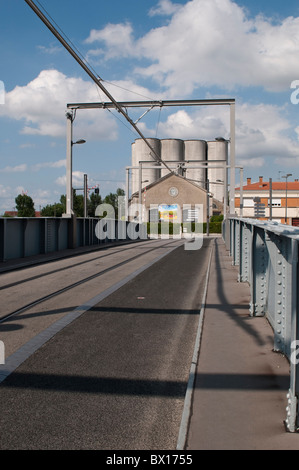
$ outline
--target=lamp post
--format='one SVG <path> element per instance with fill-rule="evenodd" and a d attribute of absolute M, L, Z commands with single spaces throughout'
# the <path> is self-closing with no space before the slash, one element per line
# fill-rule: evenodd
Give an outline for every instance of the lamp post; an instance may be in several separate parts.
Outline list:
<path fill-rule="evenodd" d="M 287 181 L 288 177 L 292 176 L 292 174 L 287 174 L 281 177 L 286 179 L 286 199 L 285 214 L 285 224 L 287 224 Z"/>
<path fill-rule="evenodd" d="M 74 117 L 73 113 L 66 113 L 67 121 L 67 145 L 66 168 L 66 213 L 63 215 L 66 217 L 72 217 L 73 213 L 73 200 L 72 177 L 72 151 L 73 145 L 80 144 L 84 144 L 86 141 L 82 139 L 76 140 L 78 141 L 73 142 L 72 138 L 73 132 L 73 125 Z"/>
<path fill-rule="evenodd" d="M 209 236 L 210 218 L 210 182 L 208 178 L 206 181 L 207 200 L 207 225 L 206 232 L 207 236 Z"/>
<path fill-rule="evenodd" d="M 145 220 L 145 214 L 146 206 L 145 208 L 146 202 L 146 185 L 144 188 L 144 193 L 142 212 L 142 217 L 141 222 L 144 222 Z M 149 182 L 149 180 L 144 180 L 143 179 L 142 184 L 145 183 Z"/>
<path fill-rule="evenodd" d="M 227 171 L 230 166 L 228 166 L 228 157 L 226 153 L 226 159 L 224 167 L 224 175 L 223 173 L 224 181 L 224 193 L 223 202 L 224 206 L 223 209 L 224 215 L 224 219 L 226 219 L 227 213 L 226 215 L 227 209 L 227 205 L 228 185 L 228 178 Z M 223 142 L 230 143 L 230 139 L 226 139 L 222 137 L 216 137 L 215 140 L 217 142 Z M 234 176 L 235 174 L 235 168 L 233 168 L 233 172 L 231 169 L 231 177 L 233 173 Z M 230 195 L 230 201 L 233 196 L 233 201 L 235 197 L 235 196 L 231 194 Z M 233 211 L 229 211 L 231 212 L 234 213 L 234 209 Z M 230 187 L 231 189 L 231 184 Z"/>
<path fill-rule="evenodd" d="M 69 213 L 73 214 L 73 195 L 72 178 L 72 149 L 73 145 L 82 144 L 84 144 L 86 141 L 82 139 L 81 139 L 74 142 L 72 140 L 71 145 L 71 164 L 70 181 L 70 189 L 71 195 L 70 199 L 71 203 L 71 212 Z M 86 218 L 86 215 L 85 216 Z"/>

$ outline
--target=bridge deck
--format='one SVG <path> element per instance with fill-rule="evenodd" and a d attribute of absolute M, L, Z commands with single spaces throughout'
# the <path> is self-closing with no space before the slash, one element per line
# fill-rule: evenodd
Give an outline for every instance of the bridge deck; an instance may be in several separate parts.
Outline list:
<path fill-rule="evenodd" d="M 93 421 L 94 429 L 89 429 L 85 446 L 93 449 L 96 429 L 102 426 L 112 407 L 116 407 L 114 422 L 109 421 L 106 425 L 119 432 L 118 410 L 126 410 L 131 417 L 127 422 L 128 429 L 136 436 L 140 435 L 135 418 L 137 412 L 141 420 L 145 409 L 144 420 L 150 419 L 166 423 L 168 418 L 179 422 L 186 381 L 186 366 L 181 360 L 186 353 L 186 344 L 180 340 L 193 334 L 193 339 L 188 344 L 188 362 L 191 358 L 197 318 L 192 299 L 190 281 L 188 295 L 177 278 L 176 269 L 185 269 L 185 277 L 192 272 L 197 275 L 207 267 L 207 255 L 190 251 L 187 260 L 182 251 L 176 252 L 176 258 L 168 257 L 170 263 L 162 262 L 143 274 L 152 285 L 148 284 L 146 295 L 140 289 L 145 280 L 140 277 L 121 289 L 122 297 L 110 298 L 112 303 L 93 309 L 93 321 L 98 321 L 99 315 L 108 322 L 111 333 L 111 340 L 101 344 L 94 343 L 89 353 L 111 360 L 107 351 L 116 339 L 126 335 L 122 349 L 133 340 L 147 340 L 148 353 L 143 356 L 143 362 L 148 368 L 154 352 L 157 361 L 162 357 L 159 353 L 170 354 L 168 343 L 158 340 L 166 326 L 171 333 L 175 353 L 168 356 L 177 363 L 171 363 L 167 373 L 167 362 L 163 360 L 162 376 L 153 381 L 154 369 L 150 369 L 150 380 L 141 379 L 121 381 L 122 392 L 118 394 L 119 380 L 109 376 L 109 363 L 100 363 L 105 372 L 100 381 L 95 380 L 94 370 L 88 371 L 85 356 L 77 351 L 74 362 L 79 368 L 82 361 L 82 376 L 73 375 L 65 359 L 76 350 L 66 347 L 61 357 L 59 352 L 66 338 L 68 342 L 75 338 L 75 347 L 80 347 L 81 330 L 67 328 L 42 350 L 2 383 L 2 424 L 1 448 L 50 448 L 53 436 L 45 434 L 51 420 L 51 429 L 61 425 L 64 442 L 59 440 L 55 444 L 61 448 L 80 448 L 80 434 L 71 434 L 71 422 L 74 416 L 78 416 L 77 428 L 84 432 L 85 404 L 89 413 L 99 413 L 97 394 L 89 391 L 102 386 L 113 401 L 106 398 L 102 401 L 102 419 Z M 249 316 L 250 287 L 246 284 L 237 282 L 237 269 L 233 266 L 222 239 L 209 237 L 214 245 L 204 313 L 204 318 L 188 434 L 185 447 L 187 451 L 198 450 L 238 449 L 249 450 L 276 449 L 287 450 L 299 448 L 299 434 L 287 433 L 283 422 L 286 416 L 286 394 L 289 387 L 289 364 L 284 356 L 273 352 L 273 332 L 265 318 Z M 151 287 L 157 292 L 162 286 L 160 279 L 169 280 L 170 289 L 164 299 L 154 296 L 156 304 L 150 299 Z M 170 408 L 164 408 L 164 416 L 159 418 L 157 401 L 154 397 L 156 392 L 168 406 L 172 400 L 175 404 L 175 413 L 171 416 Z M 156 340 L 143 336 L 144 320 L 149 326 L 155 324 Z M 169 428 L 161 426 L 162 435 L 167 438 L 163 446 L 171 436 L 171 449 L 175 450 L 176 435 L 168 436 Z M 147 302 L 141 315 L 130 301 L 141 295 L 138 301 Z M 92 334 L 93 330 L 86 315 L 77 325 L 84 328 Z M 118 378 L 129 373 L 129 362 L 123 359 Z M 26 440 L 17 424 L 20 418 L 27 431 Z M 123 330 L 120 321 L 122 317 L 131 324 L 127 331 Z M 141 407 L 142 402 L 148 402 L 152 394 L 154 406 Z M 121 393 L 127 396 L 127 403 L 123 409 L 120 398 Z M 116 448 L 119 444 L 116 433 L 110 448 Z M 107 437 L 100 434 L 97 445 L 103 449 L 101 440 Z M 176 300 L 185 296 L 190 305 Z M 61 419 L 61 409 L 66 412 L 67 420 Z M 43 414 L 46 409 L 51 410 L 51 417 Z M 60 370 L 53 372 L 55 363 L 59 364 Z M 155 448 L 159 448 L 159 438 L 157 434 Z M 33 403 L 33 395 L 42 399 Z M 63 370 L 67 371 L 65 380 L 61 374 Z M 81 343 L 81 349 L 86 351 L 86 344 Z M 159 314 L 163 300 L 163 315 Z M 207 239 L 204 246 L 208 248 Z M 141 346 L 139 356 L 143 350 Z"/>

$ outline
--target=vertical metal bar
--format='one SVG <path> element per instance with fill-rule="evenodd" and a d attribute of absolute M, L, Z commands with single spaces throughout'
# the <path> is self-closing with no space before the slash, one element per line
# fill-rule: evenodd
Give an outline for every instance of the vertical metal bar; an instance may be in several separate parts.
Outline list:
<path fill-rule="evenodd" d="M 298 350 L 297 346 L 299 346 L 299 328 L 298 315 L 299 311 L 298 294 L 297 290 L 298 286 L 299 275 L 298 252 L 298 240 L 292 240 L 292 258 L 293 262 L 292 277 L 292 308 L 291 331 L 291 343 L 290 366 L 290 387 L 287 396 L 287 416 L 285 422 L 287 429 L 291 432 L 295 432 L 299 429 L 298 406 L 297 407 L 299 392 L 299 384 L 298 380 L 299 376 L 299 363 Z"/>
<path fill-rule="evenodd" d="M 272 178 L 269 178 L 269 219 L 271 222 L 272 218 Z"/>
<path fill-rule="evenodd" d="M 128 221 L 128 214 L 129 196 L 129 173 L 130 169 L 128 168 L 126 168 L 126 184 L 125 201 L 125 221 Z"/>
<path fill-rule="evenodd" d="M 268 253 L 265 241 L 265 232 L 262 228 L 254 227 L 253 228 L 252 248 L 251 261 L 251 270 L 252 270 L 250 286 L 251 290 L 251 316 L 263 316 L 266 314 L 267 296 L 267 281 L 268 259 Z"/>
<path fill-rule="evenodd" d="M 240 168 L 240 217 L 243 217 L 243 168 Z"/>
<path fill-rule="evenodd" d="M 141 208 L 142 200 L 142 166 L 142 162 L 139 162 L 139 197 L 138 199 L 139 209 Z M 139 223 L 142 223 L 142 211 L 139 210 L 140 214 L 139 212 L 138 217 Z"/>
<path fill-rule="evenodd" d="M 227 174 L 228 170 L 227 161 L 224 166 L 224 200 L 223 211 L 224 221 L 227 217 L 227 199 L 228 193 L 227 178 Z"/>
<path fill-rule="evenodd" d="M 230 105 L 230 215 L 234 215 L 235 213 L 235 105 L 234 103 Z"/>
<path fill-rule="evenodd" d="M 71 217 L 73 213 L 73 202 L 72 179 L 72 134 L 73 130 L 72 127 L 73 121 L 73 117 L 72 113 L 67 113 L 66 118 L 67 116 L 67 140 L 66 163 L 66 210 L 65 217 Z"/>
<path fill-rule="evenodd" d="M 210 228 L 210 204 L 209 187 L 209 179 L 206 180 L 207 198 L 207 218 L 206 231 L 206 235 L 209 236 Z"/>
<path fill-rule="evenodd" d="M 84 174 L 84 218 L 87 218 L 87 174 Z"/>

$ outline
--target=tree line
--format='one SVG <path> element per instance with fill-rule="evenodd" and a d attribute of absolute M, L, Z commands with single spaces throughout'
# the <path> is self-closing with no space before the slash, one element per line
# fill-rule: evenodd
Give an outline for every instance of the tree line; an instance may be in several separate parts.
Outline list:
<path fill-rule="evenodd" d="M 118 188 L 115 193 L 109 193 L 103 200 L 101 194 L 91 193 L 87 201 L 87 217 L 95 217 L 95 212 L 98 205 L 103 204 L 110 204 L 114 209 L 117 216 L 118 209 L 118 197 L 125 195 L 124 189 Z M 18 217 L 35 217 L 36 212 L 33 199 L 26 194 L 19 194 L 15 199 L 17 214 Z M 62 214 L 66 212 L 66 196 L 61 194 L 60 202 L 54 204 L 50 204 L 41 209 L 41 217 L 62 217 Z M 73 196 L 73 211 L 77 217 L 84 217 L 84 195 L 77 195 L 74 189 Z"/>

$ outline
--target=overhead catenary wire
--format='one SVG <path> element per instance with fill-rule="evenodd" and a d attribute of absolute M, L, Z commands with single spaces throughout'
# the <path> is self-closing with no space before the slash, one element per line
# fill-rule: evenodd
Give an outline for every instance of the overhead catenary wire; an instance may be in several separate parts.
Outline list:
<path fill-rule="evenodd" d="M 25 0 L 25 1 L 53 34 L 79 64 L 89 76 L 104 93 L 112 103 L 119 113 L 121 113 L 130 124 L 144 141 L 149 148 L 151 152 L 152 157 L 158 162 L 163 164 L 170 172 L 172 172 L 166 163 L 162 161 L 160 157 L 142 133 L 137 126 L 128 115 L 124 109 L 120 105 L 105 87 L 102 82 L 103 81 L 98 74 L 95 74 L 87 64 L 85 59 L 81 58 L 79 54 L 74 50 L 66 39 L 59 32 L 53 25 L 51 22 L 32 0 Z"/>
<path fill-rule="evenodd" d="M 99 76 L 99 75 L 87 59 L 80 51 L 78 48 L 71 40 L 57 23 L 54 19 L 41 3 L 39 0 L 36 0 L 36 2 L 45 13 L 51 20 L 56 27 L 61 33 L 77 53 L 88 66 L 94 73 L 102 82 L 107 84 L 118 88 L 136 95 L 145 98 L 149 100 L 152 100 L 153 98 L 138 92 L 129 89 L 116 83 L 109 81 Z M 102 103 L 103 102 L 105 101 L 101 99 Z M 100 91 L 97 88 L 98 92 Z M 100 99 L 101 97 L 99 93 Z"/>
<path fill-rule="evenodd" d="M 97 75 L 100 80 L 103 80 L 93 68 L 92 66 L 83 55 L 76 46 L 71 40 L 57 23 L 54 19 L 41 3 L 39 0 L 35 0 L 36 2 L 45 13 L 51 20 L 56 27 L 68 42 L 76 52 L 81 58 L 88 66 L 92 71 L 93 69 L 94 74 Z"/>

